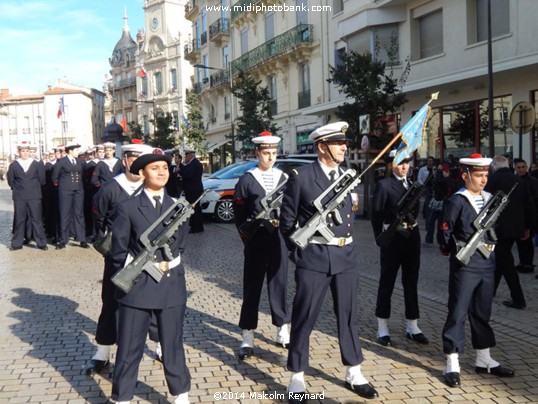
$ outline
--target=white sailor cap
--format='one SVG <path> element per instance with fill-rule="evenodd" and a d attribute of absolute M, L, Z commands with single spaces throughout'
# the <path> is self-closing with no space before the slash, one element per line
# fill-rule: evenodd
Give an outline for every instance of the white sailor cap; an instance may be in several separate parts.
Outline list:
<path fill-rule="evenodd" d="M 194 148 L 190 147 L 185 147 L 184 150 L 184 154 L 195 153 L 196 153 L 196 150 Z"/>
<path fill-rule="evenodd" d="M 116 144 L 111 142 L 105 142 L 103 145 L 104 148 L 114 148 L 114 149 L 116 148 Z"/>
<path fill-rule="evenodd" d="M 330 141 L 347 140 L 345 133 L 349 126 L 347 122 L 342 121 L 338 122 L 332 123 L 321 127 L 312 132 L 309 136 L 309 140 L 313 142 L 323 142 Z"/>
<path fill-rule="evenodd" d="M 140 139 L 133 139 L 130 144 L 126 144 L 121 146 L 121 151 L 124 156 L 132 156 L 137 157 L 143 154 L 150 153 L 154 150 L 152 147 L 143 143 Z"/>
<path fill-rule="evenodd" d="M 70 142 L 65 145 L 65 149 L 66 151 L 77 148 L 79 148 L 82 146 L 77 142 Z"/>
<path fill-rule="evenodd" d="M 278 143 L 281 141 L 281 138 L 277 136 L 274 136 L 271 132 L 267 131 L 265 131 L 261 133 L 257 137 L 253 138 L 252 141 L 256 146 L 256 147 L 260 149 L 271 148 L 276 148 Z"/>
<path fill-rule="evenodd" d="M 17 148 L 20 149 L 28 148 L 29 150 L 31 147 L 31 142 L 29 141 L 21 141 L 17 144 Z"/>
<path fill-rule="evenodd" d="M 460 158 L 459 161 L 460 165 L 464 166 L 473 170 L 474 171 L 488 171 L 491 164 L 492 160 L 491 158 L 487 158 L 478 153 L 473 153 L 475 154 L 471 154 L 469 158 Z"/>

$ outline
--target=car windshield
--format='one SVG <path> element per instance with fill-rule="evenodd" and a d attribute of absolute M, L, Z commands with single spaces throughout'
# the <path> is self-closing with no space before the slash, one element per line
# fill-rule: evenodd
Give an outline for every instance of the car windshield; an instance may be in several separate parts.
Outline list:
<path fill-rule="evenodd" d="M 237 162 L 239 163 L 235 163 L 223 168 L 210 175 L 209 178 L 214 179 L 219 179 L 223 176 L 222 175 L 231 170 L 237 167 L 245 164 L 247 162 Z"/>
<path fill-rule="evenodd" d="M 218 179 L 233 179 L 241 177 L 245 172 L 257 166 L 257 160 L 253 160 L 237 166 L 229 170 L 223 174 L 218 177 Z"/>

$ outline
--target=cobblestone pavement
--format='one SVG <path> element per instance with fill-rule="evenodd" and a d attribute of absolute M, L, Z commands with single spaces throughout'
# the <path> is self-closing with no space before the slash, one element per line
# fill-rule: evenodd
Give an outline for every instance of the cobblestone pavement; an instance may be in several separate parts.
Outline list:
<path fill-rule="evenodd" d="M 106 403 L 111 391 L 111 370 L 92 378 L 83 374 L 83 367 L 94 353 L 93 336 L 100 307 L 100 280 L 102 273 L 102 260 L 98 253 L 72 245 L 63 250 L 41 251 L 32 246 L 13 252 L 8 251 L 12 218 L 11 195 L 5 183 L 0 183 L 0 314 L 4 320 L 0 323 L 0 403 Z M 538 281 L 532 273 L 521 276 L 528 306 L 526 310 L 508 309 L 500 303 L 510 297 L 503 281 L 494 302 L 492 323 L 499 345 L 491 351 L 495 359 L 516 369 L 517 375 L 514 379 L 502 379 L 474 373 L 474 354 L 468 343 L 468 351 L 461 356 L 462 388 L 448 389 L 442 381 L 443 358 L 440 334 L 446 314 L 448 263 L 433 247 L 424 247 L 419 289 L 422 314 L 419 325 L 432 342 L 427 346 L 419 346 L 406 339 L 401 286 L 397 284 L 393 299 L 393 313 L 390 322 L 392 338 L 396 348 L 384 348 L 376 343 L 376 322 L 374 314 L 378 268 L 378 251 L 373 242 L 369 223 L 357 219 L 355 236 L 360 249 L 359 329 L 365 357 L 363 372 L 380 393 L 379 403 L 427 403 L 446 402 L 509 403 L 538 402 L 538 360 L 537 299 Z M 207 223 L 205 233 L 191 235 L 185 257 L 189 296 L 185 327 L 185 340 L 188 364 L 192 374 L 191 403 L 209 402 L 282 403 L 290 373 L 285 370 L 286 351 L 274 345 L 275 329 L 271 324 L 265 290 L 261 305 L 260 327 L 256 332 L 256 357 L 242 363 L 235 356 L 240 342 L 240 331 L 237 326 L 241 299 L 242 245 L 232 226 Z M 322 394 L 323 399 L 309 401 L 327 404 L 364 402 L 344 388 L 343 380 L 345 368 L 341 365 L 331 300 L 329 296 L 311 339 L 311 367 L 306 373 L 308 393 Z M 170 403 L 161 364 L 155 360 L 151 343 L 141 364 L 138 385 L 133 403 Z M 290 305 L 293 294 L 292 286 L 289 293 Z"/>

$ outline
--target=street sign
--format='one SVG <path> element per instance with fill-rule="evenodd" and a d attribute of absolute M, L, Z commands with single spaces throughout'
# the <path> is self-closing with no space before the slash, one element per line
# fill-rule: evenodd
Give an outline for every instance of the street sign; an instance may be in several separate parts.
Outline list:
<path fill-rule="evenodd" d="M 535 114 L 535 110 L 532 104 L 525 101 L 523 101 L 516 104 L 513 108 L 510 114 L 510 122 L 512 130 L 516 133 L 526 133 L 530 131 L 534 126 L 536 118 Z"/>

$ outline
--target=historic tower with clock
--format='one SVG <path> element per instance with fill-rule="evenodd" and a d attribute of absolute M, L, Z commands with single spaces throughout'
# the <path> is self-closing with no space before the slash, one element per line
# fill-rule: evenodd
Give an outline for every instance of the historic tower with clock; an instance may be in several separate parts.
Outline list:
<path fill-rule="evenodd" d="M 138 120 L 146 134 L 151 134 L 155 131 L 150 122 L 154 115 L 169 112 L 174 116 L 178 131 L 180 119 L 183 113 L 183 106 L 186 88 L 190 86 L 190 77 L 193 73 L 193 67 L 182 58 L 183 46 L 188 40 L 190 32 L 190 24 L 184 17 L 186 0 L 145 0 L 144 6 L 145 26 L 137 35 L 138 48 L 137 53 L 137 91 Z"/>

